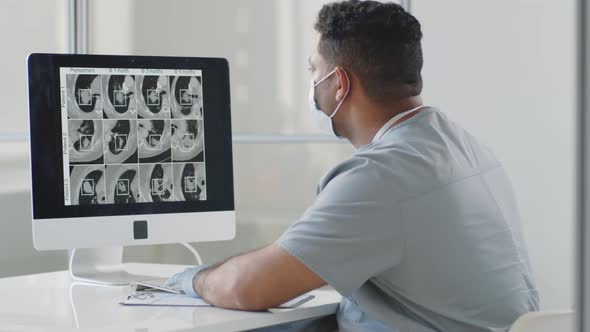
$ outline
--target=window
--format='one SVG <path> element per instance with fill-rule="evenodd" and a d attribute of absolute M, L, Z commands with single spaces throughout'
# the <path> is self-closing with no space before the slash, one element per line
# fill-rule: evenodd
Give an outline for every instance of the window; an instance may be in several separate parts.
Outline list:
<path fill-rule="evenodd" d="M 234 169 L 238 223 L 281 225 L 282 229 L 295 220 L 314 199 L 316 185 L 322 174 L 338 162 L 351 154 L 353 148 L 321 134 L 309 114 L 308 106 L 309 78 L 307 61 L 315 42 L 316 35 L 313 26 L 317 13 L 325 1 L 311 0 L 200 1 L 182 0 L 171 2 L 152 0 L 130 1 L 106 0 L 91 0 L 89 4 L 89 34 L 88 45 L 90 53 L 117 54 L 225 57 L 230 63 L 232 105 L 232 125 L 234 132 Z"/>

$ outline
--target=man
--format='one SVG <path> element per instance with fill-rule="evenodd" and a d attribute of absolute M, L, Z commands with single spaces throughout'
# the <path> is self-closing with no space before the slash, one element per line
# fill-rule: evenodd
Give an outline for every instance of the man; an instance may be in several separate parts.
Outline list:
<path fill-rule="evenodd" d="M 351 0 L 326 5 L 321 9 L 315 27 L 319 34 L 317 47 L 309 62 L 313 80 L 310 93 L 311 106 L 336 135 L 347 139 L 358 149 L 352 157 L 333 168 L 321 181 L 316 201 L 281 237 L 275 244 L 234 258 L 210 268 L 195 267 L 173 277 L 169 282 L 181 284 L 187 293 L 203 297 L 207 302 L 220 307 L 247 310 L 267 309 L 303 293 L 327 284 L 333 286 L 343 297 L 337 316 L 340 331 L 506 331 L 521 314 L 538 309 L 538 295 L 534 284 L 510 182 L 502 167 L 491 152 L 437 109 L 424 106 L 420 96 L 422 59 L 420 23 L 397 4 Z"/>

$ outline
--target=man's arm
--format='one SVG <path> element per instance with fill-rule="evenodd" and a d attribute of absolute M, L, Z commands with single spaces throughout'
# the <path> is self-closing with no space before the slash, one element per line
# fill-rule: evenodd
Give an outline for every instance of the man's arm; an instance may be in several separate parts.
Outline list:
<path fill-rule="evenodd" d="M 194 287 L 197 293 L 207 302 L 218 307 L 243 310 L 263 310 L 277 306 L 299 295 L 327 284 L 325 282 L 296 258 L 274 243 L 264 248 L 232 258 L 223 263 L 211 267 L 198 273 L 194 281 Z"/>

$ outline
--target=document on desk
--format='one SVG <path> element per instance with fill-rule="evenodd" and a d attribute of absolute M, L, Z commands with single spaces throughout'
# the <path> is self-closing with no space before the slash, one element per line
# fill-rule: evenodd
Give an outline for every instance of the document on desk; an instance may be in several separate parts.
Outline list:
<path fill-rule="evenodd" d="M 209 307 L 210 305 L 200 298 L 197 298 L 184 295 L 158 291 L 146 291 L 130 295 L 125 301 L 121 302 L 122 305 L 139 306 L 169 306 L 192 307 Z"/>
<path fill-rule="evenodd" d="M 200 298 L 196 298 L 184 295 L 185 294 L 177 294 L 160 291 L 146 291 L 144 292 L 139 292 L 129 296 L 125 301 L 121 302 L 122 305 L 133 306 L 166 306 L 189 307 L 210 307 L 210 305 Z M 307 302 L 314 298 L 314 295 L 308 294 L 303 294 L 277 307 L 280 309 L 288 309 L 295 308 L 306 302 Z"/>

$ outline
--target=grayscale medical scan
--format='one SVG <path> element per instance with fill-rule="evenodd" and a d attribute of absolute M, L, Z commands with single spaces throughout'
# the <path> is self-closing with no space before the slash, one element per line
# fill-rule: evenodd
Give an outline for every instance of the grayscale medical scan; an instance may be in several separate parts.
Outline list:
<path fill-rule="evenodd" d="M 60 68 L 61 87 L 66 100 L 62 102 L 62 128 L 64 139 L 64 187 L 71 191 L 64 193 L 65 205 L 110 204 L 125 204 L 147 202 L 195 201 L 207 199 L 206 189 L 204 136 L 203 81 L 200 70 L 179 75 L 177 70 L 158 70 L 114 68 Z"/>

